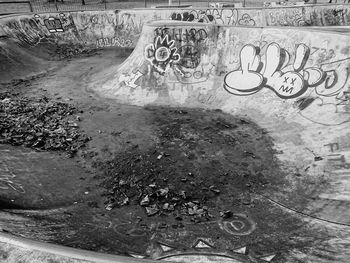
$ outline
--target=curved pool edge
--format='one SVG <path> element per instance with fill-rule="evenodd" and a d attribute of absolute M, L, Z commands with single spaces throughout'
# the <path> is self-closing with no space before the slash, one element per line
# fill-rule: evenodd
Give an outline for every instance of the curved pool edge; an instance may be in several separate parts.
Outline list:
<path fill-rule="evenodd" d="M 18 254 L 13 250 L 31 250 L 31 257 L 39 257 L 41 262 L 53 262 L 50 259 L 59 257 L 60 262 L 71 262 L 71 260 L 77 260 L 73 262 L 89 262 L 108 263 L 112 262 L 116 263 L 120 262 L 122 263 L 155 262 L 157 261 L 151 260 L 134 258 L 132 257 L 113 255 L 105 253 L 94 252 L 86 250 L 74 248 L 43 242 L 37 241 L 30 239 L 16 236 L 0 232 L 0 244 L 4 243 L 13 247 L 15 247 L 10 249 L 10 253 L 4 253 L 3 248 L 1 249 L 0 254 L 2 255 L 2 259 L 12 258 L 11 254 Z M 21 256 L 21 260 L 23 260 L 22 253 L 17 253 L 20 254 L 14 257 Z M 20 261 L 23 262 L 39 262 L 39 261 Z M 45 259 L 48 261 L 41 261 Z"/>

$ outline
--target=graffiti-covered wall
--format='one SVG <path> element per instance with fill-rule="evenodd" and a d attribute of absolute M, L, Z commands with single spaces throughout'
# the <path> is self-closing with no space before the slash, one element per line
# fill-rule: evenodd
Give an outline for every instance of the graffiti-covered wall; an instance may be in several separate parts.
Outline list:
<path fill-rule="evenodd" d="M 160 22 L 145 26 L 143 37 L 135 51 L 122 66 L 118 68 L 118 77 L 105 81 L 105 94 L 116 97 L 127 93 L 125 100 L 135 104 L 145 104 L 162 100 L 165 89 L 167 100 L 180 105 L 190 103 L 197 105 L 204 104 L 217 107 L 224 104 L 231 99 L 236 99 L 238 104 L 244 102 L 246 106 L 252 103 L 252 107 L 262 106 L 267 116 L 277 114 L 274 107 L 269 107 L 260 101 L 270 98 L 275 102 L 288 106 L 283 114 L 296 111 L 307 120 L 324 125 L 336 125 L 350 121 L 349 108 L 350 80 L 350 36 L 333 33 L 282 28 L 278 29 L 242 28 L 193 24 L 180 25 L 162 24 Z"/>
<path fill-rule="evenodd" d="M 194 23 L 155 22 L 144 26 L 140 40 L 131 56 L 120 66 L 109 69 L 114 74 L 98 83 L 92 83 L 89 87 L 102 96 L 124 103 L 142 106 L 147 105 L 160 105 L 190 107 L 221 110 L 236 116 L 244 116 L 264 127 L 273 136 L 279 159 L 287 171 L 291 167 L 305 171 L 312 176 L 324 176 L 335 179 L 348 172 L 349 167 L 350 151 L 341 148 L 341 143 L 349 140 L 350 112 L 350 36 L 328 32 L 313 31 L 309 29 L 267 28 L 243 28 Z M 317 165 L 309 165 L 317 160 Z"/>
<path fill-rule="evenodd" d="M 8 35 L 22 44 L 35 45 L 44 40 L 69 43 L 77 43 L 96 48 L 101 48 L 114 46 L 119 47 L 135 47 L 140 35 L 143 24 L 150 21 L 163 20 L 168 20 L 189 22 L 210 23 L 220 25 L 263 27 L 264 26 L 331 26 L 350 25 L 350 7 L 345 5 L 321 5 L 315 6 L 272 8 L 261 9 L 255 8 L 207 9 L 198 10 L 188 9 L 175 10 L 171 9 L 154 9 L 95 11 L 52 13 L 14 16 L 0 19 L 0 35 Z"/>

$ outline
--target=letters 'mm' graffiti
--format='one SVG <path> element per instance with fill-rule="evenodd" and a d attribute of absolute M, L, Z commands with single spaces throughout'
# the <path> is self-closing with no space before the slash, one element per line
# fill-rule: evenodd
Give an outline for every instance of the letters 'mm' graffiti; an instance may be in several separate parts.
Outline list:
<path fill-rule="evenodd" d="M 295 98 L 303 94 L 309 87 L 316 87 L 328 79 L 326 73 L 321 68 L 315 67 L 304 68 L 310 55 L 310 49 L 304 44 L 299 44 L 296 48 L 294 62 L 289 64 L 290 56 L 288 52 L 280 47 L 277 43 L 271 43 L 266 50 L 264 63 L 257 47 L 253 45 L 246 45 L 241 49 L 240 56 L 241 68 L 231 72 L 225 76 L 224 85 L 225 89 L 229 92 L 236 95 L 243 96 L 254 94 L 264 88 L 268 88 L 275 92 L 277 96 L 283 99 L 288 99 Z"/>

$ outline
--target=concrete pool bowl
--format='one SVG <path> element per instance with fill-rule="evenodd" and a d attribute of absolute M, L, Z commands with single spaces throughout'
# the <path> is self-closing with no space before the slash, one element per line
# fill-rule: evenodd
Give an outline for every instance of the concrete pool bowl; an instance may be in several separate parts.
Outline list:
<path fill-rule="evenodd" d="M 348 5 L 318 5 L 313 6 L 256 9 L 244 8 L 197 10 L 193 9 L 145 9 L 28 14 L 0 18 L 0 190 L 0 257 L 3 262 L 154 262 L 159 260 L 181 262 L 349 262 L 350 214 L 349 153 L 350 46 Z"/>

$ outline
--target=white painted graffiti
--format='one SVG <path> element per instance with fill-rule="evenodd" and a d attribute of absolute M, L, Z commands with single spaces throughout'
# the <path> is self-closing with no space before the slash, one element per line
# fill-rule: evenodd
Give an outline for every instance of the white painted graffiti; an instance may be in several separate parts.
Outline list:
<path fill-rule="evenodd" d="M 122 74 L 119 78 L 119 82 L 123 82 L 128 86 L 132 88 L 137 88 L 139 85 L 134 82 L 137 82 L 143 75 L 144 74 L 139 71 L 135 72 L 137 73 L 126 74 Z"/>
<path fill-rule="evenodd" d="M 229 221 L 227 220 L 220 220 L 218 223 L 220 228 L 226 232 L 233 235 L 248 235 L 252 233 L 256 228 L 256 225 L 254 221 L 246 215 L 244 214 L 234 214 L 232 218 L 231 217 Z"/>
<path fill-rule="evenodd" d="M 50 17 L 44 19 L 39 16 L 41 15 L 35 14 L 34 17 L 35 21 L 41 25 L 46 27 L 47 30 L 51 33 L 58 33 L 63 32 L 65 31 L 65 27 L 68 27 L 71 23 L 64 13 L 61 13 L 57 16 L 59 17 L 49 16 Z"/>
<path fill-rule="evenodd" d="M 301 95 L 310 87 L 315 87 L 319 85 L 325 80 L 326 74 L 321 68 L 313 67 L 305 68 L 311 50 L 304 44 L 298 44 L 296 48 L 293 65 L 289 63 L 291 55 L 287 51 L 283 49 L 276 43 L 272 43 L 266 48 L 265 59 L 265 63 L 262 62 L 262 57 L 259 53 L 259 49 L 253 45 L 245 45 L 240 52 L 240 56 L 241 68 L 228 73 L 225 77 L 225 89 L 230 93 L 241 96 L 251 95 L 259 91 L 264 87 L 273 90 L 280 98 L 289 99 L 297 97 Z"/>
<path fill-rule="evenodd" d="M 96 42 L 96 46 L 97 48 L 110 47 L 118 46 L 119 47 L 131 47 L 132 45 L 132 41 L 128 39 L 123 39 L 116 37 L 111 38 L 105 37 L 107 38 L 102 38 L 97 40 Z"/>

